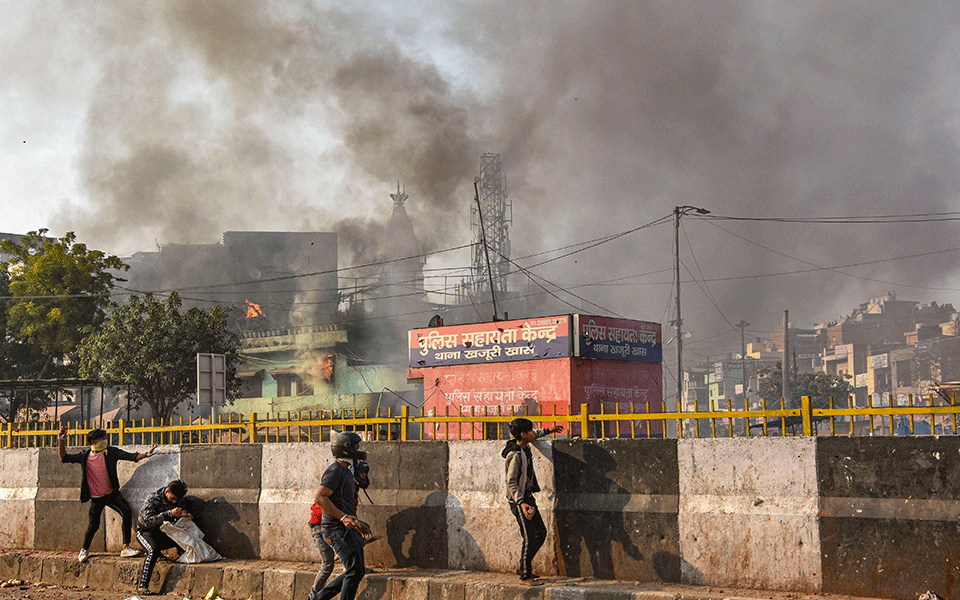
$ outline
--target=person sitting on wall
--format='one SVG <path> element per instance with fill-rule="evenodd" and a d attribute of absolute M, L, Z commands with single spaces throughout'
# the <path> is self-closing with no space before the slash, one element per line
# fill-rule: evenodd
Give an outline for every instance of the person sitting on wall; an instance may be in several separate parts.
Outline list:
<path fill-rule="evenodd" d="M 540 491 L 533 465 L 530 443 L 543 436 L 563 432 L 563 426 L 558 425 L 550 429 L 534 428 L 531 420 L 524 418 L 515 418 L 508 426 L 513 439 L 508 440 L 501 454 L 505 460 L 506 492 L 510 509 L 517 522 L 522 540 L 521 553 L 518 572 L 521 585 L 538 585 L 541 583 L 532 572 L 532 560 L 545 541 L 547 531 L 533 494 Z"/>
<path fill-rule="evenodd" d="M 137 539 L 146 551 L 146 555 L 142 568 L 137 592 L 141 595 L 150 595 L 149 586 L 153 571 L 162 550 L 177 546 L 173 539 L 161 531 L 160 527 L 165 522 L 174 522 L 182 517 L 192 517 L 184 507 L 184 498 L 187 492 L 187 487 L 183 481 L 178 479 L 172 481 L 149 496 L 144 503 L 138 515 L 137 526 Z"/>
<path fill-rule="evenodd" d="M 89 549 L 94 536 L 99 528 L 102 514 L 105 507 L 109 507 L 121 516 L 123 542 L 120 556 L 125 558 L 139 556 L 141 551 L 130 547 L 132 527 L 132 510 L 127 501 L 121 495 L 116 463 L 120 460 L 136 462 L 152 456 L 157 446 L 153 445 L 147 453 L 133 453 L 108 445 L 106 431 L 100 428 L 94 429 L 87 434 L 86 439 L 89 448 L 77 453 L 68 453 L 66 447 L 68 426 L 63 426 L 60 430 L 58 446 L 58 454 L 62 463 L 78 463 L 82 465 L 80 496 L 81 503 L 90 502 L 88 517 L 88 526 L 78 558 L 79 562 L 87 562 L 89 555 Z"/>

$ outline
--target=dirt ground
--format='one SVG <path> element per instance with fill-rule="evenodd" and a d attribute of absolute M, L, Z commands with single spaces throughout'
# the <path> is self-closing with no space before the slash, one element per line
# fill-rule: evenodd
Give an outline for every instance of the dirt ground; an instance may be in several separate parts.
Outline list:
<path fill-rule="evenodd" d="M 137 596 L 134 592 L 124 591 L 96 590 L 84 587 L 80 588 L 67 586 L 63 587 L 25 582 L 18 585 L 10 585 L 10 581 L 0 582 L 0 585 L 10 587 L 0 587 L 0 600 L 123 600 Z M 176 593 L 147 596 L 151 600 L 183 600 L 188 598 Z"/>

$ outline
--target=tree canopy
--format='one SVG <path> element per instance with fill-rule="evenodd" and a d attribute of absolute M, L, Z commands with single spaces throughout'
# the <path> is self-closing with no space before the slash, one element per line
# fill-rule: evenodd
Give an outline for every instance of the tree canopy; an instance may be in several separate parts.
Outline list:
<path fill-rule="evenodd" d="M 785 399 L 789 409 L 799 407 L 801 397 L 810 396 L 813 407 L 818 408 L 828 408 L 831 396 L 836 404 L 846 406 L 847 398 L 855 392 L 848 380 L 842 377 L 831 375 L 821 372 L 815 373 L 794 373 L 791 378 L 791 398 Z M 761 397 L 772 398 L 779 398 L 782 394 L 782 384 L 783 378 L 782 363 L 778 362 L 774 369 L 765 369 L 759 373 L 759 393 Z"/>
<path fill-rule="evenodd" d="M 69 232 L 59 239 L 47 238 L 47 229 L 40 229 L 15 240 L 0 240 L 0 250 L 12 257 L 0 264 L 0 320 L 0 379 L 38 379 L 76 377 L 76 351 L 80 341 L 103 323 L 111 305 L 110 294 L 116 278 L 112 271 L 129 269 L 118 257 L 94 250 L 76 241 L 75 233 Z M 46 402 L 46 394 L 36 391 L 25 405 L 26 397 L 17 393 L 12 399 L 8 419 L 13 418 L 22 407 L 43 408 Z"/>
<path fill-rule="evenodd" d="M 177 405 L 195 395 L 197 374 L 196 353 L 225 354 L 227 370 L 227 397 L 230 402 L 238 396 L 240 382 L 235 377 L 239 356 L 240 337 L 228 329 L 229 308 L 215 306 L 208 310 L 197 308 L 182 311 L 180 297 L 174 292 L 164 302 L 149 294 L 142 297 L 132 296 L 115 310 L 102 329 L 86 338 L 79 347 L 80 374 L 108 385 L 129 385 L 131 406 L 135 408 L 145 403 L 150 406 L 153 416 L 159 419 L 169 419 Z"/>

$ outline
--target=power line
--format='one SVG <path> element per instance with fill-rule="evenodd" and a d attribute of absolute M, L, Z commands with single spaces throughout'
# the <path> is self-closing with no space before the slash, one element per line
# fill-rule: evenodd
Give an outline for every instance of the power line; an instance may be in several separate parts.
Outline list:
<path fill-rule="evenodd" d="M 706 284 L 705 278 L 689 239 L 684 228 L 684 237 L 688 245 L 688 248 L 700 275 L 704 282 L 702 286 L 695 278 L 688 268 L 687 271 L 704 293 L 705 295 L 723 319 L 733 330 L 734 326 L 730 320 L 725 315 Z M 683 228 L 682 222 L 680 222 L 680 227 Z M 683 266 L 686 270 L 686 265 Z"/>
<path fill-rule="evenodd" d="M 820 217 L 756 217 L 730 216 L 711 214 L 700 217 L 709 220 L 721 220 L 762 222 L 838 224 L 892 224 L 952 221 L 960 221 L 960 212 L 944 212 L 942 213 L 922 213 L 908 214 L 836 216 Z"/>

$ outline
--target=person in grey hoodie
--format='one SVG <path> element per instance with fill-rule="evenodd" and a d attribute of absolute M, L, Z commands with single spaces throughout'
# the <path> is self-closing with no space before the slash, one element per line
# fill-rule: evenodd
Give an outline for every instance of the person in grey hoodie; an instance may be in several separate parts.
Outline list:
<path fill-rule="evenodd" d="M 505 459 L 506 493 L 511 511 L 517 521 L 522 539 L 521 554 L 518 572 L 521 584 L 538 586 L 539 582 L 532 572 L 532 559 L 546 540 L 546 528 L 535 501 L 534 494 L 540 490 L 533 464 L 530 443 L 543 436 L 563 432 L 563 427 L 559 425 L 549 429 L 534 429 L 532 421 L 525 418 L 516 418 L 508 426 L 513 439 L 508 440 L 501 454 Z"/>

